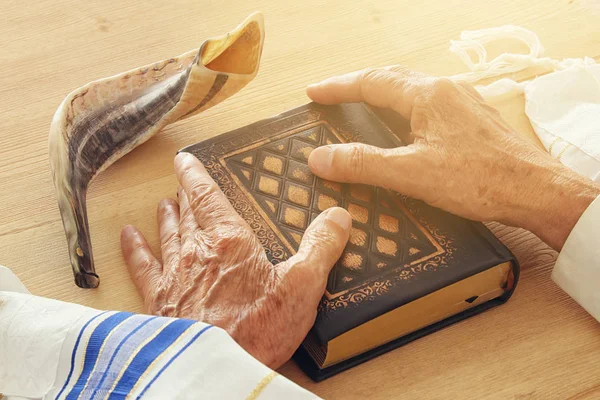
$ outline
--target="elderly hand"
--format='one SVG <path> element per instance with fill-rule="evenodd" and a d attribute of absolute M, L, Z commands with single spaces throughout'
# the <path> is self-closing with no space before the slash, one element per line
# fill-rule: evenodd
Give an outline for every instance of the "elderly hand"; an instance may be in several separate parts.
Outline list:
<path fill-rule="evenodd" d="M 329 180 L 369 184 L 390 188 L 466 218 L 482 221 L 496 220 L 511 225 L 529 229 L 557 250 L 561 249 L 568 235 L 585 209 L 600 193 L 598 185 L 572 171 L 511 129 L 495 109 L 486 104 L 478 93 L 469 85 L 456 83 L 444 78 L 433 78 L 398 67 L 390 67 L 383 69 L 370 69 L 332 78 L 308 87 L 307 93 L 312 100 L 324 104 L 363 101 L 378 107 L 391 108 L 410 121 L 412 131 L 408 146 L 392 149 L 382 149 L 361 144 L 344 144 L 321 147 L 312 152 L 309 159 L 310 169 L 317 175 Z"/>
<path fill-rule="evenodd" d="M 276 265 L 270 263 L 249 225 L 238 215 L 199 161 L 193 155 L 182 153 L 175 158 L 175 168 L 181 187 L 178 194 L 179 202 L 167 199 L 161 202 L 158 209 L 162 257 L 162 263 L 154 256 L 142 234 L 131 226 L 124 227 L 121 237 L 122 250 L 131 275 L 142 295 L 148 313 L 201 320 L 225 329 L 246 351 L 271 368 L 276 368 L 288 360 L 300 344 L 314 323 L 318 304 L 324 292 L 329 271 L 340 256 L 348 239 L 352 219 L 344 209 L 332 208 L 319 215 L 306 231 L 298 252 L 287 261 Z"/>

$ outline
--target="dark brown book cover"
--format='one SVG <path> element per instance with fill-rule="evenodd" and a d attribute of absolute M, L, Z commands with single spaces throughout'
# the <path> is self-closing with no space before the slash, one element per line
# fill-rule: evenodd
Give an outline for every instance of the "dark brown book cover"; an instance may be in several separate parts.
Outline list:
<path fill-rule="evenodd" d="M 273 264 L 283 261 L 296 252 L 304 230 L 321 211 L 333 206 L 345 207 L 353 217 L 353 227 L 350 239 L 344 253 L 332 271 L 312 332 L 322 344 L 372 319 L 421 297 L 504 262 L 512 261 L 515 285 L 518 278 L 518 265 L 510 252 L 481 224 L 452 215 L 418 201 L 381 188 L 325 181 L 312 175 L 307 164 L 308 154 L 318 146 L 336 143 L 362 142 L 385 148 L 402 146 L 401 136 L 407 132 L 409 124 L 392 112 L 374 109 L 363 104 L 349 104 L 326 106 L 311 103 L 282 114 L 227 133 L 183 149 L 199 158 L 237 211 L 252 227 Z M 320 380 L 421 336 L 507 300 L 514 289 L 514 285 L 502 296 L 328 368 L 320 369 L 302 347 L 295 357 L 305 371 L 315 380 Z"/>

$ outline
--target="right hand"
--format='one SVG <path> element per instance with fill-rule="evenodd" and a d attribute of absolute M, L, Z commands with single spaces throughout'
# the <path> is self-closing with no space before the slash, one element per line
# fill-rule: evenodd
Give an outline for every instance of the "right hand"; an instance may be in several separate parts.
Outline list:
<path fill-rule="evenodd" d="M 496 220 L 509 225 L 518 226 L 531 230 L 555 249 L 560 250 L 573 227 L 587 207 L 600 193 L 600 186 L 572 171 L 512 129 L 501 117 L 497 110 L 486 104 L 477 91 L 468 84 L 456 83 L 448 79 L 429 77 L 397 66 L 381 69 L 370 69 L 328 79 L 307 89 L 308 96 L 317 103 L 327 104 L 363 101 L 378 107 L 391 108 L 410 121 L 412 131 L 408 146 L 391 149 L 383 149 L 358 143 L 324 146 L 313 151 L 309 159 L 309 165 L 314 174 L 328 180 L 368 184 L 389 188 L 466 218 L 481 221 Z"/>

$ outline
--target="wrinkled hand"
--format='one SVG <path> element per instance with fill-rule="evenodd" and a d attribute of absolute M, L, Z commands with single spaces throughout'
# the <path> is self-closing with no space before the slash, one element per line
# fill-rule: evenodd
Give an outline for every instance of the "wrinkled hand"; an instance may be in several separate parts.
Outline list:
<path fill-rule="evenodd" d="M 179 202 L 168 199 L 161 202 L 158 209 L 162 258 L 162 263 L 153 255 L 143 235 L 132 226 L 124 227 L 121 237 L 122 250 L 131 275 L 139 289 L 148 313 L 200 320 L 225 329 L 242 347 L 260 361 L 275 369 L 289 359 L 314 323 L 318 304 L 324 292 L 329 271 L 340 256 L 348 239 L 351 222 L 349 214 L 342 208 L 332 208 L 322 213 L 310 226 L 305 233 L 298 252 L 287 261 L 276 265 L 270 263 L 250 226 L 238 215 L 199 161 L 194 156 L 183 153 L 175 158 L 176 173 L 182 187 L 178 193 Z"/>
<path fill-rule="evenodd" d="M 466 218 L 482 221 L 494 220 L 531 230 L 555 249 L 560 250 L 579 217 L 596 196 L 600 195 L 599 187 L 586 178 L 579 176 L 510 128 L 495 109 L 486 104 L 476 90 L 467 84 L 460 84 L 444 78 L 433 78 L 398 67 L 389 67 L 382 69 L 370 69 L 332 78 L 308 87 L 307 94 L 316 102 L 326 104 L 363 101 L 375 106 L 393 109 L 403 117 L 410 120 L 412 133 L 406 140 L 411 144 L 405 147 L 385 149 L 359 144 L 332 145 L 316 149 L 310 156 L 309 164 L 313 173 L 329 180 L 370 184 L 389 188 Z"/>

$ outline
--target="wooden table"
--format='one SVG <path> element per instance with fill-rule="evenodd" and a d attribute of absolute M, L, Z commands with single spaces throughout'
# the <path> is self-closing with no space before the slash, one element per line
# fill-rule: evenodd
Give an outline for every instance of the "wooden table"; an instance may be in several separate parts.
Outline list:
<path fill-rule="evenodd" d="M 416 70 L 442 76 L 466 71 L 460 61 L 447 50 L 450 39 L 457 38 L 463 30 L 511 24 L 521 25 L 538 33 L 549 56 L 556 58 L 589 56 L 600 60 L 600 0 L 469 1 L 465 0 L 297 1 L 198 1 L 42 0 L 27 2 L 1 0 L 0 27 L 0 263 L 11 267 L 34 294 L 101 308 L 142 311 L 140 299 L 128 277 L 119 250 L 119 230 L 129 222 L 141 228 L 157 249 L 155 206 L 161 198 L 175 195 L 176 184 L 171 161 L 179 148 L 307 102 L 303 87 L 328 76 L 366 67 L 400 63 Z M 324 398 L 494 398 L 505 399 L 600 398 L 600 326 L 549 279 L 556 254 L 528 232 L 492 224 L 493 231 L 510 246 L 523 265 L 522 280 L 512 300 L 506 305 L 405 346 L 319 384 L 312 383 L 290 362 L 280 372 Z M 67 93 L 89 81 L 179 54 L 198 46 L 205 38 L 229 31 L 254 9 L 265 13 L 267 34 L 261 72 L 241 93 L 201 115 L 171 126 L 110 168 L 93 183 L 87 197 L 94 253 L 103 285 L 97 290 L 80 290 L 73 284 L 65 241 L 50 174 L 47 150 L 47 131 L 55 109 Z M 522 109 L 523 99 L 512 98 L 496 104 L 515 129 L 534 138 Z M 503 43 L 504 49 L 515 50 L 514 44 Z"/>

